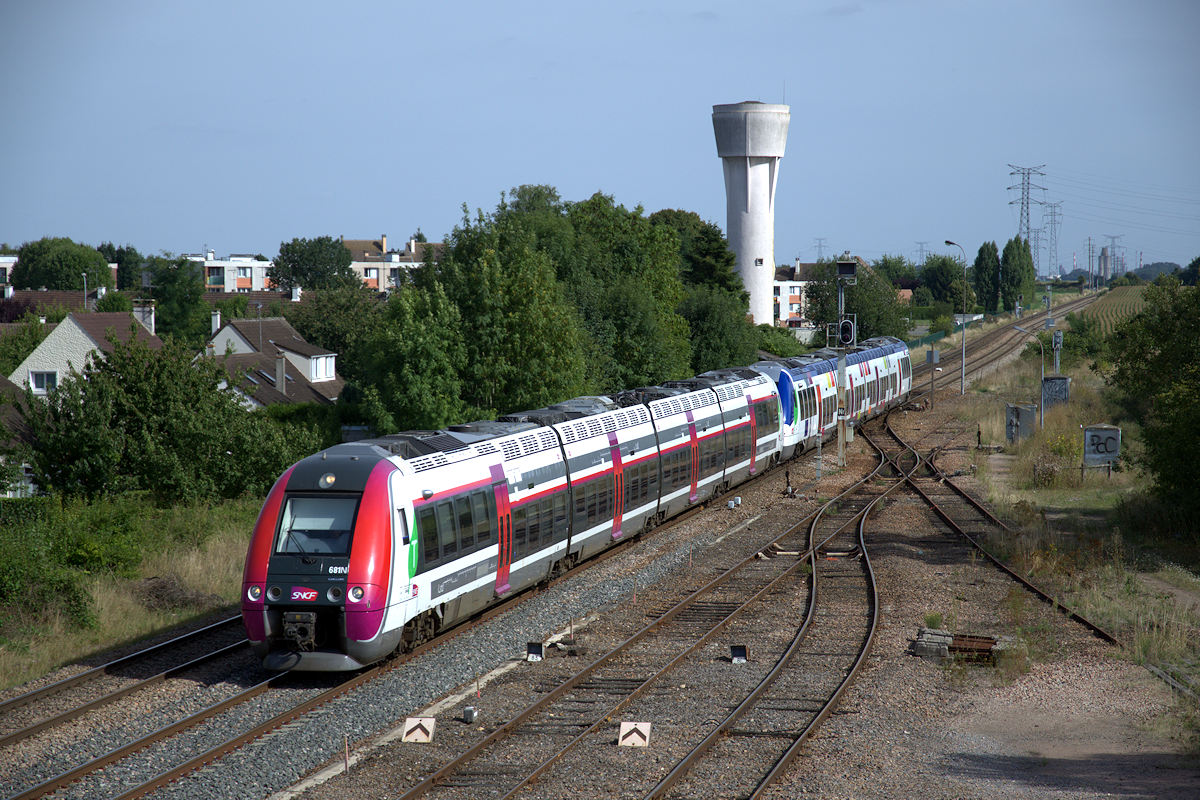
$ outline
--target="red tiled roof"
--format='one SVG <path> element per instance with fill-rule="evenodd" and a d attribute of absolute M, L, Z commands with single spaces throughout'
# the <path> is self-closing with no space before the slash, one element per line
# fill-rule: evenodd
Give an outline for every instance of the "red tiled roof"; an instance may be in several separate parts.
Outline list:
<path fill-rule="evenodd" d="M 128 343 L 131 339 L 131 329 L 138 340 L 145 343 L 151 350 L 160 350 L 163 346 L 162 340 L 150 332 L 128 312 L 110 312 L 80 313 L 72 312 L 69 316 L 93 341 L 98 347 L 106 352 L 112 352 L 113 346 L 109 339 L 110 334 L 123 343 Z"/>

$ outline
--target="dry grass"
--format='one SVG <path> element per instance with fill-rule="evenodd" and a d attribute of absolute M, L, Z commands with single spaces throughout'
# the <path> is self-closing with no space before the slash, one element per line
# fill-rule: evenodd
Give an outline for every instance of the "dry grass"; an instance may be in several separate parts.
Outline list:
<path fill-rule="evenodd" d="M 1117 635 L 1126 645 L 1124 655 L 1138 663 L 1172 664 L 1183 668 L 1195 683 L 1200 675 L 1200 612 L 1167 593 L 1148 588 L 1139 576 L 1138 563 L 1125 546 L 1115 509 L 1124 494 L 1145 489 L 1145 478 L 1134 469 L 1121 469 L 1107 476 L 1103 470 L 1089 470 L 1081 476 L 1082 427 L 1112 419 L 1102 394 L 1102 381 L 1083 367 L 1071 372 L 1070 402 L 1047 412 L 1044 430 L 1036 429 L 1033 437 L 1012 446 L 1005 442 L 1005 403 L 1035 400 L 1040 370 L 1038 361 L 1018 360 L 984 378 L 963 401 L 960 417 L 979 426 L 984 444 L 1001 444 L 1005 450 L 999 459 L 976 453 L 977 477 L 987 486 L 990 500 L 1020 531 L 1019 536 L 992 540 L 989 545 L 1014 568 L 1061 598 L 1063 602 Z M 1200 578 L 1180 566 L 1166 565 L 1155 576 L 1200 598 Z M 1008 599 L 1006 609 L 1012 623 L 1022 628 L 1028 620 L 1016 598 Z M 1122 446 L 1127 456 L 1136 445 L 1136 430 L 1123 429 Z M 1035 631 L 1023 630 L 1035 652 L 1043 650 Z"/>
<path fill-rule="evenodd" d="M 60 666 L 85 660 L 114 647 L 127 644 L 235 604 L 240 594 L 241 573 L 250 529 L 257 511 L 257 501 L 237 501 L 218 509 L 197 511 L 210 531 L 201 544 L 182 545 L 145 557 L 134 579 L 116 579 L 108 575 L 91 580 L 88 587 L 98 623 L 91 628 L 81 628 L 55 614 L 35 634 L 21 641 L 10 641 L 0 647 L 0 690 L 21 684 Z M 189 514 L 181 509 L 163 524 L 182 525 Z M 166 602 L 150 588 L 164 584 L 171 589 L 171 599 Z"/>

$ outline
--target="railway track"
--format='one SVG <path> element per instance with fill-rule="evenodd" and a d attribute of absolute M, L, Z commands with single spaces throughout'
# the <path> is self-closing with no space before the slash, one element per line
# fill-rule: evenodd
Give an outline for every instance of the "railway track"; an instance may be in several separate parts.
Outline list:
<path fill-rule="evenodd" d="M 1028 335 L 1013 329 L 1018 323 L 1029 330 L 1041 330 L 1048 315 L 1043 311 L 1037 314 L 1026 314 L 1020 321 L 1014 320 L 974 338 L 968 338 L 966 349 L 968 378 L 973 374 L 977 376 L 988 366 L 1025 346 L 1030 340 Z M 917 396 L 928 392 L 931 370 L 935 370 L 934 390 L 949 388 L 959 384 L 961 377 L 961 348 L 948 345 L 939 351 L 944 358 L 939 364 L 940 374 L 930 364 L 923 362 L 913 364 L 913 395 Z M 1096 295 L 1087 295 L 1057 306 L 1053 310 L 1053 315 L 1056 319 L 1085 308 L 1096 300 Z"/>
<path fill-rule="evenodd" d="M 805 739 L 831 709 L 867 654 L 876 616 L 873 582 L 860 538 L 862 521 L 895 480 L 881 480 L 890 463 L 882 458 L 871 472 L 827 505 L 764 542 L 761 536 L 748 555 L 678 601 L 653 608 L 644 626 L 580 669 L 538 675 L 540 696 L 500 724 L 473 738 L 455 728 L 435 746 L 399 744 L 397 756 L 403 763 L 440 762 L 442 767 L 416 778 L 401 797 L 516 797 L 528 794 L 566 796 L 585 786 L 598 797 L 618 791 L 611 773 L 598 766 L 610 760 L 617 719 L 652 719 L 657 759 L 677 758 L 675 769 L 621 778 L 620 792 L 627 795 L 635 784 L 648 798 L 689 792 L 690 782 L 708 780 L 688 774 L 723 761 L 726 742 L 737 741 L 746 751 L 735 795 L 776 780 Z M 753 641 L 746 663 L 736 663 L 729 641 Z M 809 718 L 798 726 L 802 709 Z M 714 718 L 714 707 L 728 710 Z"/>
<path fill-rule="evenodd" d="M 230 617 L 142 649 L 50 684 L 0 702 L 0 748 L 11 746 L 44 730 L 67 724 L 90 712 L 119 701 L 132 694 L 234 653 L 246 647 L 247 643 L 241 632 L 241 616 Z"/>

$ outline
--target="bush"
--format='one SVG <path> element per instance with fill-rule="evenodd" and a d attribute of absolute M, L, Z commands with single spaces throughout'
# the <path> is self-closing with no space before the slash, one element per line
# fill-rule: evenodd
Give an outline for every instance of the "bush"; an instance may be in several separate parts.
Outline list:
<path fill-rule="evenodd" d="M 808 350 L 786 329 L 766 324 L 759 324 L 755 329 L 757 333 L 756 348 L 776 356 L 785 358 L 799 356 Z"/>
<path fill-rule="evenodd" d="M 952 333 L 954 329 L 954 324 L 953 317 L 948 316 L 940 316 L 934 319 L 930 326 L 929 331 L 930 334 L 937 333 L 944 333 L 948 335 Z"/>

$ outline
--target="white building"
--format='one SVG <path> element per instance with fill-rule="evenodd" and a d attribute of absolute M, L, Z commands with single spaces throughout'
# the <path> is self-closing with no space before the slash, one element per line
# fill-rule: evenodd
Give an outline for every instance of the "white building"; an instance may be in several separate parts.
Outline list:
<path fill-rule="evenodd" d="M 202 255 L 186 255 L 188 260 L 202 264 L 203 278 L 206 291 L 213 292 L 246 293 L 253 291 L 263 291 L 268 289 L 267 271 L 272 262 L 259 260 L 255 255 L 233 254 L 224 259 L 216 259 L 214 251 L 210 250 Z"/>

